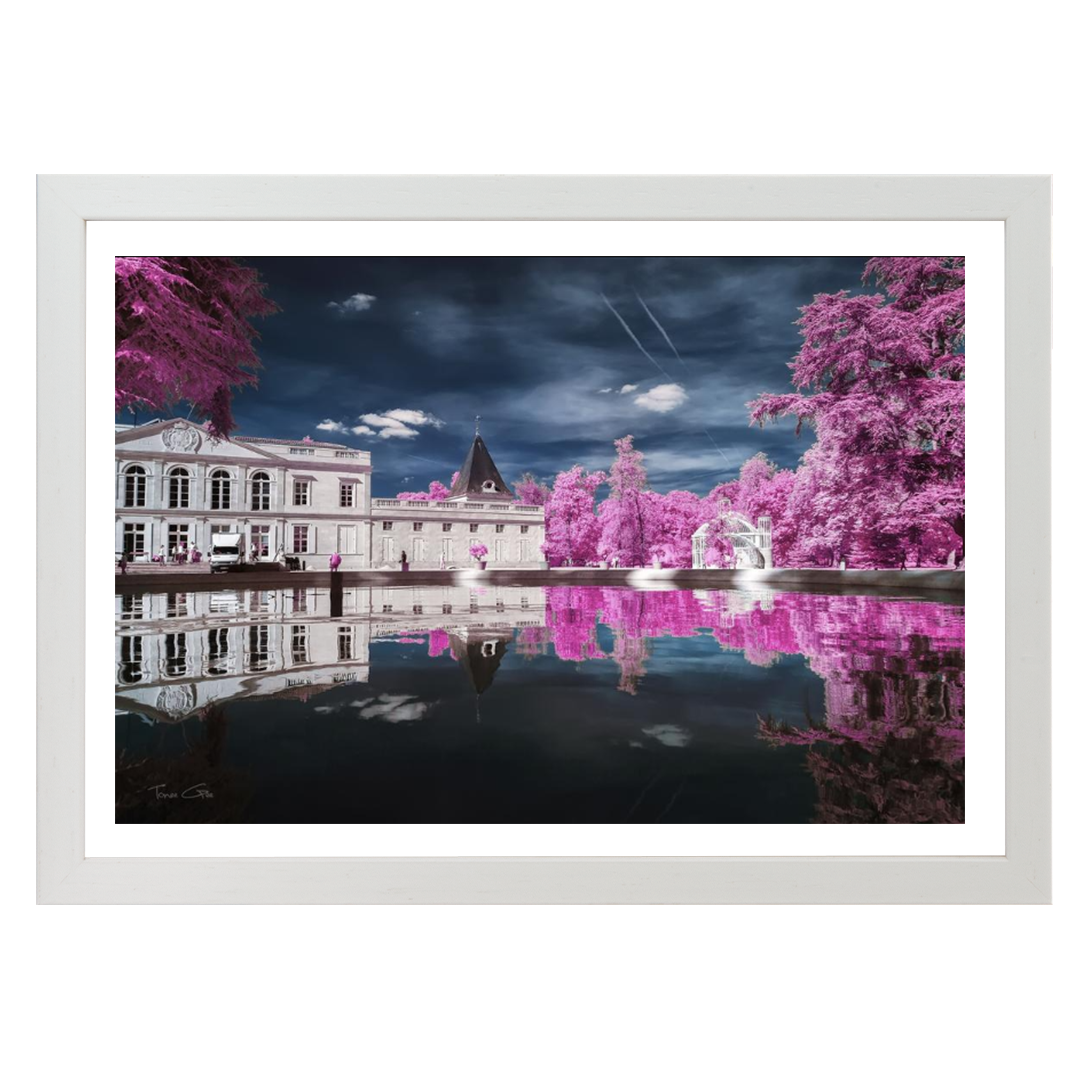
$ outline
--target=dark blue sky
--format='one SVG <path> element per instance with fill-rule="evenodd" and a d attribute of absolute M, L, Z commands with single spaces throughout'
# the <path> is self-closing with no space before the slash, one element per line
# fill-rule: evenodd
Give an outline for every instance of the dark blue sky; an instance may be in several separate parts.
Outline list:
<path fill-rule="evenodd" d="M 234 407 L 240 434 L 296 438 L 308 435 L 371 450 L 377 497 L 449 479 L 465 457 L 479 412 L 485 441 L 508 483 L 528 469 L 545 479 L 578 462 L 595 469 L 610 465 L 613 440 L 630 433 L 646 457 L 651 485 L 660 492 L 681 487 L 701 493 L 735 474 L 744 458 L 762 450 L 781 466 L 793 466 L 810 443 L 794 437 L 791 426 L 749 429 L 745 403 L 760 392 L 790 390 L 789 362 L 801 343 L 793 320 L 815 293 L 859 289 L 865 257 L 785 258 L 499 258 L 259 258 L 241 258 L 258 269 L 282 312 L 262 321 L 260 388 L 239 394 Z M 638 348 L 612 306 L 651 357 Z"/>

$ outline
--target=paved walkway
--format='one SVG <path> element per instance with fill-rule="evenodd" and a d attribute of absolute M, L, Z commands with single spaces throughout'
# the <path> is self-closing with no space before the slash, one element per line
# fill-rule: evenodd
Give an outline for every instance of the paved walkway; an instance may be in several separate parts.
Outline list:
<path fill-rule="evenodd" d="M 381 569 L 341 571 L 333 574 L 327 570 L 286 571 L 271 564 L 264 567 L 245 566 L 242 573 L 211 574 L 200 566 L 130 569 L 126 575 L 116 574 L 117 591 L 159 591 L 180 588 L 200 591 L 239 588 L 282 588 L 329 587 L 335 577 L 345 586 L 394 586 L 399 587 L 466 584 L 558 586 L 573 585 L 625 586 L 636 588 L 758 589 L 860 594 L 888 592 L 950 594 L 948 600 L 963 600 L 965 571 L 933 569 L 883 570 L 776 569 L 772 570 L 608 569 L 575 567 L 540 570 L 412 570 L 405 572 Z"/>

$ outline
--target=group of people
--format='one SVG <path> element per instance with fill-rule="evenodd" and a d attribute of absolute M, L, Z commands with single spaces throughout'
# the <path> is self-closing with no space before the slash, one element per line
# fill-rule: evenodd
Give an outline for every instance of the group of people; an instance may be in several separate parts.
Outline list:
<path fill-rule="evenodd" d="M 194 544 L 190 549 L 186 543 L 181 543 L 172 553 L 171 557 L 167 556 L 164 544 L 160 547 L 158 553 L 151 558 L 151 562 L 162 565 L 170 561 L 175 564 L 200 563 L 202 559 L 202 552 Z M 337 571 L 342 561 L 342 557 L 337 551 L 329 556 L 329 567 L 331 571 Z M 126 552 L 122 552 L 118 561 L 118 568 L 122 574 L 126 574 L 127 567 L 129 560 Z M 258 546 L 253 543 L 250 547 L 249 557 L 251 562 L 259 561 L 260 553 Z M 288 562 L 285 556 L 283 547 L 279 547 L 275 557 L 278 562 Z M 402 569 L 408 568 L 404 550 L 401 556 Z"/>

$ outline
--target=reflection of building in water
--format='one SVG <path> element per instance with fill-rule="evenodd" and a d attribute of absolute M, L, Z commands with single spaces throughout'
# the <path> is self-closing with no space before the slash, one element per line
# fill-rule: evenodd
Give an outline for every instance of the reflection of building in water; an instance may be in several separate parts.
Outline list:
<path fill-rule="evenodd" d="M 462 627 L 448 633 L 451 651 L 465 672 L 477 695 L 483 694 L 491 684 L 507 648 L 507 643 L 512 637 L 512 631 L 508 628 L 478 627 Z"/>
<path fill-rule="evenodd" d="M 245 557 L 269 560 L 288 555 L 324 569 L 332 552 L 342 554 L 342 570 L 399 566 L 402 553 L 414 568 L 472 565 L 469 547 L 480 542 L 488 548 L 487 560 L 492 567 L 535 567 L 543 564 L 544 508 L 517 504 L 480 437 L 476 436 L 451 493 L 445 501 L 371 500 L 372 454 L 336 443 L 237 436 L 213 442 L 202 427 L 178 418 L 115 428 L 115 551 L 138 563 L 161 554 L 170 559 L 182 545 L 208 554 L 214 533 L 242 533 Z"/>
<path fill-rule="evenodd" d="M 497 650 L 500 659 L 516 628 L 543 626 L 545 606 L 543 588 L 512 586 L 481 587 L 465 584 L 445 587 L 399 588 L 344 587 L 342 617 L 331 617 L 330 589 L 310 588 L 121 595 L 116 597 L 116 695 L 124 707 L 164 721 L 182 718 L 212 703 L 247 697 L 309 696 L 344 682 L 367 682 L 371 638 L 442 629 L 466 644 L 465 653 L 487 662 Z"/>
<path fill-rule="evenodd" d="M 367 681 L 369 657 L 368 589 L 344 589 L 344 620 L 330 619 L 329 589 L 302 589 L 130 595 L 116 597 L 116 690 L 118 701 L 130 710 L 161 720 L 177 720 L 211 704 L 238 698 L 295 696 L 304 698 L 343 683 Z"/>
<path fill-rule="evenodd" d="M 409 631 L 426 632 L 437 629 L 453 633 L 456 628 L 483 627 L 512 629 L 543 626 L 545 621 L 545 591 L 542 587 L 514 586 L 483 586 L 479 584 L 455 584 L 444 586 L 429 586 L 413 588 L 375 587 L 370 588 L 372 636 L 377 637 Z"/>

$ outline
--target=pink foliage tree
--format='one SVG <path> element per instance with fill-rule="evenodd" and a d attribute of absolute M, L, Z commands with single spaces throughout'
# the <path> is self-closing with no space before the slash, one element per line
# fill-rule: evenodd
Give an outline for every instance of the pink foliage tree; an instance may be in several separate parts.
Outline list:
<path fill-rule="evenodd" d="M 600 523 L 595 513 L 596 491 L 607 480 L 603 472 L 588 473 L 581 464 L 556 476 L 551 496 L 545 505 L 545 537 L 542 548 L 545 558 L 554 565 L 583 564 L 595 561 L 600 533 Z"/>
<path fill-rule="evenodd" d="M 429 484 L 427 491 L 411 492 L 399 492 L 396 497 L 398 500 L 417 501 L 442 501 L 448 498 L 451 490 L 436 479 Z"/>
<path fill-rule="evenodd" d="M 532 472 L 526 472 L 514 484 L 516 502 L 521 505 L 536 506 L 544 506 L 550 498 L 552 493 L 550 488 L 536 479 Z"/>
<path fill-rule="evenodd" d="M 656 501 L 650 498 L 646 471 L 643 464 L 644 455 L 633 447 L 633 436 L 628 435 L 615 441 L 616 456 L 608 475 L 609 496 L 601 505 L 599 511 L 601 530 L 598 551 L 600 558 L 630 567 L 644 566 L 649 560 L 650 550 L 658 538 Z"/>
<path fill-rule="evenodd" d="M 750 404 L 752 422 L 761 423 L 787 416 L 812 426 L 818 439 L 798 470 L 789 498 L 795 529 L 790 546 L 795 560 L 832 563 L 847 557 L 853 565 L 884 566 L 939 559 L 949 546 L 941 528 L 947 527 L 962 560 L 965 529 L 964 494 L 964 259 L 960 257 L 882 257 L 868 261 L 863 280 L 876 279 L 885 294 L 851 296 L 846 292 L 816 296 L 799 321 L 804 343 L 792 366 L 796 394 L 765 394 Z"/>
<path fill-rule="evenodd" d="M 257 383 L 256 369 L 260 366 L 252 343 L 259 337 L 250 320 L 279 310 L 264 294 L 265 286 L 256 271 L 225 257 L 116 257 L 115 266 L 115 409 L 161 411 L 187 401 L 213 438 L 227 436 L 234 428 L 231 405 L 234 390 Z"/>

